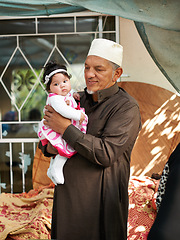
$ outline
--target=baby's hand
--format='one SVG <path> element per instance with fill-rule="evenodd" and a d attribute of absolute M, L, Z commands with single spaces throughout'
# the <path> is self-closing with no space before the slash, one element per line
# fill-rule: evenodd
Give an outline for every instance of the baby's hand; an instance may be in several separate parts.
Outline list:
<path fill-rule="evenodd" d="M 80 94 L 76 92 L 75 93 L 74 91 L 73 96 L 76 100 L 80 101 Z"/>
<path fill-rule="evenodd" d="M 68 100 L 65 101 L 68 106 L 70 105 L 70 101 Z"/>
<path fill-rule="evenodd" d="M 82 113 L 81 112 L 81 117 L 79 121 L 80 124 L 82 124 L 82 123 L 85 119 L 85 115 Z"/>

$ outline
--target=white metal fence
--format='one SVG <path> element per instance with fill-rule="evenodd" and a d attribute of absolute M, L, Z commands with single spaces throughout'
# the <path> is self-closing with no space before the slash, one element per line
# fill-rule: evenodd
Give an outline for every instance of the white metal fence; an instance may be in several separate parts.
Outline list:
<path fill-rule="evenodd" d="M 36 136 L 36 138 L 26 138 L 26 136 L 23 137 L 25 138 L 17 138 L 17 136 L 14 138 L 6 138 L 6 136 L 3 136 L 2 128 L 3 124 L 7 124 L 7 122 L 1 122 L 0 125 L 0 146 L 1 156 L 5 155 L 6 159 L 4 161 L 1 157 L 0 178 L 0 193 L 3 192 L 9 192 L 13 193 L 14 191 L 14 186 L 19 185 L 19 184 L 18 180 L 14 178 L 14 173 L 17 169 L 21 172 L 20 176 L 21 175 L 19 179 L 22 184 L 22 187 L 18 187 L 19 190 L 23 192 L 27 191 L 27 187 L 25 187 L 33 184 L 27 183 L 27 181 L 31 181 L 33 179 L 27 179 L 26 176 L 27 171 L 28 171 L 32 172 L 33 160 L 39 140 Z M 25 129 L 26 128 L 26 124 L 33 124 L 31 123 L 38 125 L 38 122 L 21 122 L 21 123 Z M 14 151 L 16 155 L 16 159 L 19 159 L 19 161 L 15 161 L 13 158 L 13 153 Z M 20 122 L 8 122 L 9 125 L 13 124 L 20 124 Z M 17 164 L 14 168 L 14 163 L 18 163 Z M 2 178 L 3 171 L 5 176 Z M 25 148 L 25 145 L 28 145 L 28 148 Z M 6 179 L 7 181 L 5 182 L 2 180 Z M 18 148 L 17 150 L 17 146 L 18 144 Z M 31 177 L 31 172 L 30 175 Z"/>
<path fill-rule="evenodd" d="M 0 50 L 1 54 L 0 59 L 0 121 L 0 192 L 21 192 L 28 191 L 32 186 L 32 172 L 33 160 L 38 141 L 36 132 L 39 119 L 33 120 L 29 120 L 28 115 L 30 109 L 35 108 L 41 112 L 41 117 L 46 98 L 46 94 L 44 86 L 41 81 L 43 71 L 42 67 L 50 60 L 56 60 L 66 65 L 72 76 L 71 82 L 73 87 L 77 90 L 83 89 L 85 85 L 83 75 L 84 62 L 91 42 L 94 38 L 104 37 L 119 42 L 119 17 L 110 16 L 97 13 L 93 13 L 89 12 L 66 14 L 58 16 L 23 17 L 19 18 L 0 17 Z M 16 119 L 3 120 L 3 116 L 7 111 L 12 111 L 16 112 Z M 5 129 L 10 126 L 13 126 L 13 130 L 9 128 Z"/>

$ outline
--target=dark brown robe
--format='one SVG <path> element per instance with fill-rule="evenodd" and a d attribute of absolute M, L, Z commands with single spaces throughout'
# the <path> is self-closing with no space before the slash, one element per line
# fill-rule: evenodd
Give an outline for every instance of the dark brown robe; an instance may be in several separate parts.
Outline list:
<path fill-rule="evenodd" d="M 68 159 L 64 167 L 65 184 L 55 186 L 52 225 L 52 239 L 65 240 L 127 240 L 128 197 L 128 186 L 130 170 L 130 155 L 136 139 L 141 128 L 141 123 L 139 109 L 137 102 L 122 89 L 117 84 L 107 89 L 98 92 L 98 101 L 96 104 L 92 101 L 92 97 L 85 91 L 81 97 L 81 107 L 84 107 L 88 116 L 88 125 L 87 134 L 84 134 L 71 124 L 67 129 L 62 137 L 79 153 Z"/>

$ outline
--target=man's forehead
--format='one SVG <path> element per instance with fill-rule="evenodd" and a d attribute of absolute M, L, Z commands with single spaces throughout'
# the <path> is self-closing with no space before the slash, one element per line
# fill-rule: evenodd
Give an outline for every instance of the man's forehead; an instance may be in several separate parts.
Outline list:
<path fill-rule="evenodd" d="M 101 57 L 93 55 L 89 56 L 86 58 L 85 65 L 89 65 L 89 64 L 97 66 L 105 66 L 110 65 L 109 61 Z"/>

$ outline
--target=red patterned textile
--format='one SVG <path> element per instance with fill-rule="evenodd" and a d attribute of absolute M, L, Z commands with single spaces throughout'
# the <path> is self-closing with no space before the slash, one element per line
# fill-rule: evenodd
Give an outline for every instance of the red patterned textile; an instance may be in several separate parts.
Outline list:
<path fill-rule="evenodd" d="M 0 196 L 0 240 L 11 240 L 40 239 L 50 239 L 51 219 L 52 211 L 53 197 L 54 189 L 49 187 L 50 188 L 42 188 L 38 190 L 32 190 L 28 193 L 16 194 L 8 194 L 2 193 Z"/>
<path fill-rule="evenodd" d="M 37 190 L 33 189 L 27 193 L 17 194 L 8 194 L 2 193 L 0 196 L 0 240 L 14 240 L 37 239 L 51 239 L 50 232 L 51 234 L 51 220 L 52 208 L 53 200 L 54 186 L 55 185 L 51 184 L 47 187 L 42 187 Z M 129 184 L 129 207 L 128 230 L 128 240 L 147 240 L 147 236 L 156 216 L 156 209 L 153 208 L 154 204 L 155 196 L 159 181 L 148 177 L 131 177 Z"/>
<path fill-rule="evenodd" d="M 155 193 L 156 195 L 157 188 L 159 181 L 148 177 L 133 177 L 130 179 L 129 186 L 129 207 L 128 228 L 128 240 L 146 240 L 151 227 L 155 219 L 156 215 L 156 210 L 154 207 Z"/>

